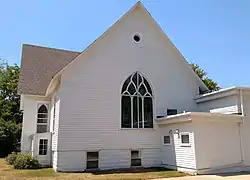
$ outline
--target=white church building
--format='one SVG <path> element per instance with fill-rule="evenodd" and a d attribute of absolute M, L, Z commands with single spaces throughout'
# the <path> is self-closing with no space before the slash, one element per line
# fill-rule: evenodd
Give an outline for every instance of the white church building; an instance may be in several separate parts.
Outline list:
<path fill-rule="evenodd" d="M 57 171 L 82 171 L 96 169 L 111 169 L 137 167 L 164 167 L 186 172 L 202 174 L 207 173 L 249 171 L 250 165 L 250 88 L 233 87 L 213 92 L 209 92 L 207 87 L 192 69 L 184 58 L 140 2 L 138 2 L 109 29 L 82 52 L 75 52 L 31 45 L 23 45 L 22 51 L 21 68 L 18 91 L 21 96 L 21 110 L 23 110 L 23 124 L 21 142 L 21 153 L 31 153 L 43 166 L 51 166 Z"/>

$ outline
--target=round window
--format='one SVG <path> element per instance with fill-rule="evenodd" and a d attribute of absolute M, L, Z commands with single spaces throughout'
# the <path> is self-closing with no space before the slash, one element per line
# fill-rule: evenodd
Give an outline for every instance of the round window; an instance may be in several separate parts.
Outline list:
<path fill-rule="evenodd" d="M 133 37 L 133 40 L 137 43 L 139 43 L 141 40 L 141 38 L 139 34 L 135 34 Z"/>

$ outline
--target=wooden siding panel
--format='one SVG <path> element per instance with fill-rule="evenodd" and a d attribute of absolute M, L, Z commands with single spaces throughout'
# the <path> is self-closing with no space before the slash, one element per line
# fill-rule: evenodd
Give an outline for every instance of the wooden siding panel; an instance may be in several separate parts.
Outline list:
<path fill-rule="evenodd" d="M 192 123 L 182 123 L 180 124 L 174 124 L 166 126 L 161 126 L 160 130 L 162 139 L 163 139 L 163 136 L 170 135 L 171 140 L 171 144 L 168 146 L 163 145 L 163 141 L 162 144 L 162 164 L 166 166 L 167 167 L 174 169 L 185 169 L 185 171 L 194 171 L 196 168 L 196 161 L 195 148 L 194 131 Z M 182 146 L 180 137 L 182 133 L 189 133 L 190 141 L 190 146 Z M 179 136 L 176 132 L 178 128 L 180 133 Z M 169 134 L 170 130 L 172 130 L 172 134 Z"/>
<path fill-rule="evenodd" d="M 65 70 L 61 77 L 60 94 L 60 117 L 58 137 L 58 151 L 62 152 L 66 151 L 73 154 L 77 151 L 92 150 L 139 149 L 152 148 L 161 149 L 161 138 L 159 135 L 158 128 L 155 124 L 154 129 L 140 130 L 121 130 L 121 88 L 124 82 L 130 75 L 136 71 L 140 71 L 149 81 L 152 87 L 154 98 L 154 118 L 159 115 L 166 115 L 167 108 L 178 109 L 178 112 L 187 111 L 197 111 L 197 105 L 193 98 L 198 94 L 198 82 L 197 78 L 187 64 L 183 63 L 182 57 L 178 54 L 169 42 L 163 37 L 161 32 L 155 28 L 153 23 L 146 18 L 144 12 L 139 9 L 134 11 L 124 19 L 120 25 L 108 32 L 99 42 L 95 44 L 83 54 L 79 55 L 78 60 Z M 134 43 L 132 37 L 135 32 L 141 32 L 143 38 L 141 43 Z M 154 156 L 148 151 L 149 159 L 145 161 L 147 165 L 154 158 L 158 161 L 158 155 Z M 67 153 L 58 153 L 58 159 L 65 155 Z M 68 155 L 73 158 L 77 158 L 77 156 Z"/>
<path fill-rule="evenodd" d="M 198 103 L 198 108 L 199 106 L 200 111 L 204 112 L 219 113 L 228 114 L 233 113 L 237 113 L 241 112 L 239 107 L 239 97 L 235 95 L 231 95 L 233 96 L 228 96 L 213 100 L 209 101 L 205 101 L 205 102 Z"/>

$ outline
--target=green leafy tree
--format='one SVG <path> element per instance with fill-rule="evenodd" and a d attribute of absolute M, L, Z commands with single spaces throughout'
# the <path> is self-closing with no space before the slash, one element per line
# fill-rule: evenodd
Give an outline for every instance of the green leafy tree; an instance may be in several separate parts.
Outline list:
<path fill-rule="evenodd" d="M 192 68 L 201 79 L 211 92 L 212 91 L 216 91 L 220 89 L 221 89 L 218 84 L 207 76 L 207 72 L 206 72 L 202 69 L 199 67 L 199 65 L 193 63 L 191 64 L 190 64 Z"/>
<path fill-rule="evenodd" d="M 21 131 L 22 114 L 20 110 L 19 111 L 20 103 L 20 97 L 17 93 L 17 89 L 20 69 L 16 64 L 11 66 L 7 63 L 4 61 L 0 59 L 0 155 L 1 157 L 5 156 L 15 150 L 16 147 L 19 141 L 20 141 Z"/>
<path fill-rule="evenodd" d="M 20 67 L 15 64 L 12 66 L 8 65 L 7 63 L 2 60 L 0 62 L 0 118 L 4 119 L 6 121 L 14 121 L 17 123 L 21 123 L 22 119 L 22 115 L 19 109 L 20 103 L 20 97 L 17 93 L 18 79 L 19 79 Z"/>
<path fill-rule="evenodd" d="M 17 124 L 16 122 L 10 121 L 6 121 L 2 119 L 0 119 L 0 157 L 4 157 L 8 155 L 10 153 L 17 150 L 17 146 L 18 147 L 21 135 L 21 123 Z"/>

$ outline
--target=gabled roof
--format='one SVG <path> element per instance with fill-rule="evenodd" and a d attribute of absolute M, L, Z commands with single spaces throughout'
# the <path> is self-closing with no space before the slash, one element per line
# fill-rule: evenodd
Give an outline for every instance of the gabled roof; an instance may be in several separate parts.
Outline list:
<path fill-rule="evenodd" d="M 77 52 L 68 51 L 46 48 L 49 52 L 43 52 L 49 55 L 44 55 L 42 51 L 37 51 L 27 50 L 26 46 L 30 45 L 24 45 L 23 50 L 19 88 L 19 94 L 28 94 L 47 95 L 51 92 L 54 82 L 57 82 L 57 80 L 60 76 L 62 72 L 78 59 L 81 55 L 91 48 L 103 38 L 106 34 L 110 32 L 110 30 L 119 24 L 125 17 L 136 9 L 141 8 L 152 21 L 156 28 L 157 28 L 162 32 L 163 38 L 165 38 L 171 46 L 173 51 L 179 55 L 185 65 L 190 68 L 190 72 L 196 77 L 203 91 L 208 89 L 206 86 L 198 76 L 192 69 L 184 58 L 178 50 L 169 39 L 150 14 L 145 8 L 139 0 L 127 13 L 126 13 L 104 33 L 85 49 L 81 53 Z M 54 65 L 50 65 L 50 61 L 52 61 Z M 44 47 L 35 47 L 39 49 Z M 40 63 L 31 63 L 38 61 Z M 45 71 L 46 67 L 49 69 Z M 36 61 L 33 59 L 37 59 Z"/>
<path fill-rule="evenodd" d="M 50 82 L 54 75 L 58 72 L 76 57 L 80 52 L 76 52 L 51 48 L 44 47 L 24 44 L 22 48 L 21 66 L 20 73 L 18 88 L 18 93 L 20 94 L 41 95 L 45 95 L 48 86 Z"/>

